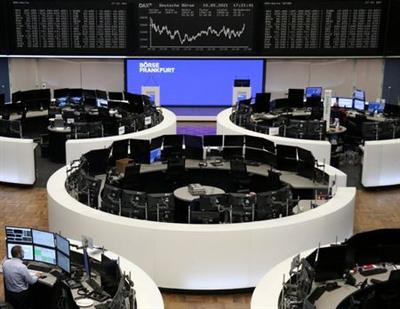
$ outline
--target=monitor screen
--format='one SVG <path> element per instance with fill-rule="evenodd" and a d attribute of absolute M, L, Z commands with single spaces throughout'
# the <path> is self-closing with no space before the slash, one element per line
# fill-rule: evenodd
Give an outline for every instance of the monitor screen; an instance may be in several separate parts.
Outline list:
<path fill-rule="evenodd" d="M 55 248 L 54 234 L 52 233 L 38 230 L 32 229 L 32 232 L 33 244 L 38 245 L 54 248 Z"/>
<path fill-rule="evenodd" d="M 98 98 L 97 97 L 96 102 L 97 107 L 102 108 L 100 107 L 107 108 L 108 106 L 108 101 L 105 99 Z"/>
<path fill-rule="evenodd" d="M 223 143 L 223 136 L 221 135 L 204 135 L 203 138 L 203 145 L 206 147 L 222 147 Z"/>
<path fill-rule="evenodd" d="M 6 232 L 6 237 L 7 241 L 11 242 L 28 243 L 32 244 L 32 230 L 29 228 L 12 227 L 6 226 L 5 230 Z"/>
<path fill-rule="evenodd" d="M 354 99 L 354 109 L 358 110 L 363 111 L 365 106 L 365 102 L 364 100 Z"/>
<path fill-rule="evenodd" d="M 368 112 L 372 113 L 376 111 L 379 113 L 382 113 L 384 110 L 385 105 L 384 103 L 376 102 L 369 102 L 368 107 Z"/>
<path fill-rule="evenodd" d="M 336 106 L 337 102 L 337 97 L 332 97 L 331 100 L 331 107 Z"/>
<path fill-rule="evenodd" d="M 250 97 L 254 97 L 256 93 L 263 92 L 264 60 L 252 59 L 235 60 L 225 59 L 128 59 L 126 62 L 126 91 L 134 93 L 141 93 L 141 86 L 156 86 L 160 88 L 160 104 L 163 106 L 232 106 L 232 85 L 234 80 L 242 77 L 250 80 L 252 93 Z"/>
<path fill-rule="evenodd" d="M 224 146 L 237 147 L 242 147 L 244 144 L 244 136 L 242 135 L 226 135 L 224 138 Z"/>
<path fill-rule="evenodd" d="M 322 87 L 307 87 L 306 90 L 306 98 L 313 98 L 317 97 L 321 98 L 322 96 Z"/>
<path fill-rule="evenodd" d="M 351 98 L 338 97 L 338 106 L 341 108 L 346 108 L 351 109 L 353 106 L 353 99 Z"/>
<path fill-rule="evenodd" d="M 55 234 L 56 240 L 56 246 L 57 250 L 61 251 L 63 253 L 68 256 L 70 255 L 70 245 L 69 240 L 57 234 Z"/>
<path fill-rule="evenodd" d="M 48 263 L 49 264 L 56 265 L 56 250 L 54 249 L 47 248 L 40 246 L 36 246 L 35 244 L 34 249 L 34 260 L 38 262 Z"/>
<path fill-rule="evenodd" d="M 57 251 L 57 266 L 61 268 L 61 269 L 67 273 L 70 273 L 70 261 L 69 257 L 65 255 L 59 251 Z"/>
<path fill-rule="evenodd" d="M 7 242 L 7 256 L 8 258 L 12 258 L 11 251 L 12 248 L 17 245 L 21 246 L 24 252 L 24 260 L 33 260 L 33 247 L 32 245 L 16 243 Z"/>
<path fill-rule="evenodd" d="M 356 88 L 353 92 L 353 98 L 356 99 L 360 100 L 365 101 L 365 91 L 357 89 Z"/>
<path fill-rule="evenodd" d="M 150 150 L 150 164 L 154 163 L 155 162 L 161 161 L 161 148 L 158 148 Z"/>

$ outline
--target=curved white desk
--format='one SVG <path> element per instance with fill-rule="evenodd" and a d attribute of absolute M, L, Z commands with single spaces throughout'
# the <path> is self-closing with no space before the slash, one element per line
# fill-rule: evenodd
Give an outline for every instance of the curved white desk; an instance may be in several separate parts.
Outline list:
<path fill-rule="evenodd" d="M 136 132 L 120 135 L 97 138 L 81 139 L 71 139 L 66 142 L 66 160 L 67 164 L 71 162 L 80 158 L 83 154 L 88 152 L 94 149 L 99 149 L 108 147 L 115 141 L 125 139 L 149 139 L 168 134 L 176 134 L 176 118 L 175 114 L 170 111 L 166 109 L 162 109 L 163 116 L 164 118 L 162 122 L 155 126 L 148 129 Z"/>
<path fill-rule="evenodd" d="M 363 155 L 361 183 L 365 187 L 371 187 L 395 185 L 400 184 L 400 139 L 390 139 L 388 140 L 366 141 L 363 148 L 364 153 Z"/>
<path fill-rule="evenodd" d="M 294 255 L 286 259 L 273 267 L 260 281 L 257 285 L 252 295 L 251 302 L 251 309 L 278 309 L 279 296 L 282 290 L 282 285 L 285 277 L 286 282 L 289 278 L 289 272 L 292 260 L 297 254 Z M 309 255 L 313 250 L 313 249 L 301 253 L 300 257 L 303 258 Z"/>
<path fill-rule="evenodd" d="M 218 114 L 217 119 L 217 134 L 222 135 L 248 135 L 266 138 L 278 144 L 286 145 L 295 146 L 303 148 L 312 152 L 315 158 L 319 161 L 329 164 L 331 155 L 331 144 L 327 141 L 312 140 L 291 138 L 269 135 L 253 131 L 239 126 L 233 123 L 230 119 L 232 109 L 228 108 Z"/>
<path fill-rule="evenodd" d="M 49 226 L 51 231 L 60 231 L 68 237 L 78 239 L 83 235 L 89 235 L 108 248 L 134 262 L 153 278 L 159 287 L 177 289 L 200 290 L 232 289 L 254 287 L 264 274 L 275 264 L 291 255 L 309 248 L 347 238 L 353 233 L 353 217 L 356 188 L 339 187 L 334 198 L 318 208 L 296 215 L 277 219 L 255 222 L 220 225 L 196 225 L 152 222 L 117 216 L 93 209 L 79 202 L 69 195 L 65 189 L 66 171 L 62 168 L 52 175 L 47 184 L 48 196 Z"/>
<path fill-rule="evenodd" d="M 119 258 L 119 264 L 122 272 L 124 272 L 129 275 L 131 273 L 131 278 L 134 284 L 134 288 L 136 293 L 137 309 L 163 309 L 164 305 L 162 296 L 157 286 L 151 278 L 139 267 L 130 261 L 123 257 L 113 252 L 107 250 L 103 253 L 111 259 L 118 260 Z M 101 261 L 101 250 L 95 249 L 88 249 L 89 256 L 94 258 Z M 71 244 L 80 246 L 81 242 L 73 240 L 69 240 Z M 78 251 L 75 248 L 71 248 L 71 250 Z M 95 238 L 94 241 L 98 241 Z"/>
<path fill-rule="evenodd" d="M 35 147 L 38 145 L 31 139 L 13 138 L 5 137 L 0 137 L 0 182 L 30 185 L 34 184 L 36 179 L 35 160 Z"/>

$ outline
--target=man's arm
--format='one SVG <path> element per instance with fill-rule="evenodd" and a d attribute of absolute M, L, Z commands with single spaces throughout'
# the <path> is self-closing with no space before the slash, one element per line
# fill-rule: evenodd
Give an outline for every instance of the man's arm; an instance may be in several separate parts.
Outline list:
<path fill-rule="evenodd" d="M 33 275 L 29 272 L 27 267 L 24 267 L 22 273 L 26 282 L 30 285 L 32 285 L 37 282 L 39 275 L 40 274 L 36 273 Z"/>

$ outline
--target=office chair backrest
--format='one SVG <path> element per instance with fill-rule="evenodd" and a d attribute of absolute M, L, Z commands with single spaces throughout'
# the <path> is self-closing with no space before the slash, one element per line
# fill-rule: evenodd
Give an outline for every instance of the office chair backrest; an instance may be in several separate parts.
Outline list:
<path fill-rule="evenodd" d="M 104 187 L 102 194 L 102 198 L 104 202 L 105 200 L 110 202 L 115 203 L 119 202 L 121 197 L 121 189 L 111 185 L 105 184 Z"/>
<path fill-rule="evenodd" d="M 122 207 L 126 208 L 135 207 L 145 207 L 147 203 L 147 199 L 146 194 L 145 192 L 134 191 L 130 190 L 123 190 L 122 193 L 121 197 L 121 201 Z"/>
<path fill-rule="evenodd" d="M 243 175 L 243 174 L 247 175 L 247 167 L 245 163 L 241 160 L 231 160 L 230 163 L 230 169 L 232 174 L 235 175 Z"/>

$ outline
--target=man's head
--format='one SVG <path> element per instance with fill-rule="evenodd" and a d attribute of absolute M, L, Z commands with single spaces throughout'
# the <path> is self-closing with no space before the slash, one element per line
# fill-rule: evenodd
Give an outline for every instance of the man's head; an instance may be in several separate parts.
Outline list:
<path fill-rule="evenodd" d="M 23 249 L 20 245 L 16 245 L 14 246 L 13 246 L 11 250 L 11 254 L 13 258 L 18 258 L 23 259 L 24 257 L 24 253 Z"/>

